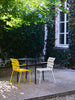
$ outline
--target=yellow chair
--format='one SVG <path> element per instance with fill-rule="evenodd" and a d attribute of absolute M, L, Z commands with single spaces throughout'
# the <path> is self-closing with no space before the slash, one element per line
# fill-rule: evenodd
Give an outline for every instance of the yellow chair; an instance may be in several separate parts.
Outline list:
<path fill-rule="evenodd" d="M 29 82 L 31 85 L 31 70 L 26 69 L 22 68 L 19 67 L 22 66 L 26 66 L 26 64 L 20 65 L 18 60 L 13 58 L 10 58 L 12 65 L 12 75 L 11 73 L 10 83 L 11 83 L 13 75 L 14 70 L 15 71 L 20 73 L 19 77 L 18 86 L 19 88 L 21 77 L 22 72 L 23 72 L 24 80 L 25 83 L 25 73 L 26 71 L 29 72 Z"/>

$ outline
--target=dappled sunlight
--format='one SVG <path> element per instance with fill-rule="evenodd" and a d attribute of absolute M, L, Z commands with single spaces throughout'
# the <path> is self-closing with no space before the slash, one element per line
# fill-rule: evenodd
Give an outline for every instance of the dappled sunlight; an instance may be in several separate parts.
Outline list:
<path fill-rule="evenodd" d="M 10 81 L 0 81 L 0 93 L 3 98 L 7 98 L 7 95 L 6 97 L 5 92 L 9 93 L 10 92 L 15 89 L 16 89 L 18 88 L 11 83 L 8 82 Z"/>
<path fill-rule="evenodd" d="M 24 92 L 20 92 L 21 95 L 24 95 Z"/>

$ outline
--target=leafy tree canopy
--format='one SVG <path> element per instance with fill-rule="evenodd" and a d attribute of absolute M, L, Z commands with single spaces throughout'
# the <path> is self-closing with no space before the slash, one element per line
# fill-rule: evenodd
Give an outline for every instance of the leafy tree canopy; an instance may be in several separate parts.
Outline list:
<path fill-rule="evenodd" d="M 3 28 L 7 28 L 8 27 L 9 29 L 13 27 L 16 28 L 22 25 L 23 24 L 30 25 L 30 23 L 34 22 L 36 24 L 39 22 L 45 22 L 51 20 L 52 17 L 55 13 L 53 8 L 56 6 L 58 8 L 64 11 L 65 11 L 67 10 L 62 7 L 64 6 L 60 7 L 64 4 L 60 2 L 62 1 L 60 0 L 0 0 L 0 20 L 4 22 L 5 23 L 7 24 L 3 26 L 5 27 Z M 63 0 L 65 1 L 67 0 Z"/>

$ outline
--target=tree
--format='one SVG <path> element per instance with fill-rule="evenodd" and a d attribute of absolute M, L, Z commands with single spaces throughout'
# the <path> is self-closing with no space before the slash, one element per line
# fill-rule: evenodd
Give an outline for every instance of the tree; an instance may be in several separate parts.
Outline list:
<path fill-rule="evenodd" d="M 58 8 L 64 11 L 66 11 L 66 9 L 63 9 L 63 3 L 61 3 L 61 0 L 0 0 L 0 21 L 2 21 L 6 24 L 3 24 L 3 27 L 9 29 L 13 28 L 11 27 L 16 28 L 24 24 L 29 25 L 30 25 L 30 23 L 34 22 L 36 25 L 38 22 L 42 22 L 51 21 L 53 16 L 55 15 L 55 12 L 53 8 L 56 6 Z M 61 6 L 62 4 L 62 8 Z"/>

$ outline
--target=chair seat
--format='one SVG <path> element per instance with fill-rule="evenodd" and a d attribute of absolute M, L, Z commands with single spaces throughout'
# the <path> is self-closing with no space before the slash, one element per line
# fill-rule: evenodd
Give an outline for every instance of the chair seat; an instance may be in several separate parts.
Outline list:
<path fill-rule="evenodd" d="M 37 68 L 36 70 L 41 72 L 44 71 L 52 71 L 52 68 Z"/>
<path fill-rule="evenodd" d="M 14 71 L 21 72 L 29 71 L 31 70 L 25 69 L 19 68 L 21 69 L 14 69 Z"/>

